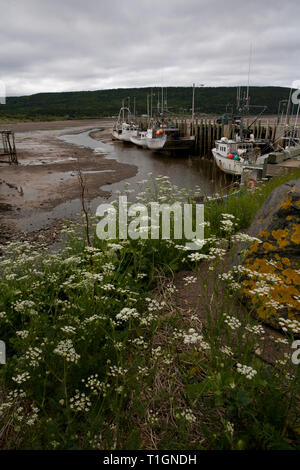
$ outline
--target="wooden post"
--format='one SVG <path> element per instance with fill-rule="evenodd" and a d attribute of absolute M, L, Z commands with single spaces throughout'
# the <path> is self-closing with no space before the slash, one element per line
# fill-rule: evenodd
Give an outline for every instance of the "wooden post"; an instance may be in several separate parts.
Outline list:
<path fill-rule="evenodd" d="M 212 141 L 213 148 L 215 147 L 216 133 L 216 125 L 215 121 L 213 121 L 212 132 L 212 137 L 213 143 Z"/>
<path fill-rule="evenodd" d="M 262 132 L 262 128 L 261 121 L 260 119 L 258 122 L 258 138 L 261 139 Z"/>
<path fill-rule="evenodd" d="M 211 145 L 211 121 L 210 118 L 208 122 L 207 135 L 207 140 L 208 138 L 207 147 L 207 157 L 211 158 L 210 157 L 210 154 L 212 146 Z"/>
<path fill-rule="evenodd" d="M 265 139 L 268 139 L 269 137 L 269 120 L 267 120 L 266 126 L 266 130 Z"/>
<path fill-rule="evenodd" d="M 199 131 L 199 146 L 198 144 L 199 151 L 199 155 L 202 156 L 203 140 L 203 119 L 200 120 Z"/>
<path fill-rule="evenodd" d="M 198 123 L 198 119 L 196 119 L 195 124 L 194 134 L 195 138 L 195 149 L 197 149 L 198 143 L 198 130 L 199 132 Z"/>

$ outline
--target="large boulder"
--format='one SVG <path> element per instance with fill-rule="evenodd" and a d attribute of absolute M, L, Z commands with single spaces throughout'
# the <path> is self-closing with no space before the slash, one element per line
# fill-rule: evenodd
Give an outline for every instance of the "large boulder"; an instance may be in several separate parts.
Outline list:
<path fill-rule="evenodd" d="M 266 322 L 277 328 L 288 326 L 297 334 L 298 321 L 300 321 L 300 248 L 300 178 L 286 183 L 274 189 L 265 202 L 256 216 L 248 231 L 249 235 L 259 238 L 261 242 L 253 242 L 248 248 L 247 256 L 243 259 L 243 266 L 248 269 L 249 276 L 243 282 L 243 291 L 252 305 L 254 312 Z M 284 321 L 279 319 L 284 317 Z"/>

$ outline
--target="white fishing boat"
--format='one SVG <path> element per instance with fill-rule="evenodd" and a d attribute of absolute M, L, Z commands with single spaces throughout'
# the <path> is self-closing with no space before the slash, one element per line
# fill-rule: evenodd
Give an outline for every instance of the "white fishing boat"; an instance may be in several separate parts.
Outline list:
<path fill-rule="evenodd" d="M 129 124 L 124 122 L 119 126 L 112 130 L 112 137 L 118 140 L 127 142 L 131 142 L 131 137 L 136 137 L 138 134 L 138 126 L 137 126 L 133 124 Z"/>
<path fill-rule="evenodd" d="M 194 144 L 194 136 L 188 137 L 180 137 L 179 129 L 172 127 L 163 126 L 158 128 L 148 130 L 147 135 L 146 141 L 148 149 L 158 151 L 158 150 L 174 152 L 179 151 L 187 150 L 191 149 Z"/>
<path fill-rule="evenodd" d="M 146 144 L 148 149 L 153 150 L 161 150 L 164 148 L 167 138 L 166 134 L 161 137 L 157 138 L 146 138 Z"/>
<path fill-rule="evenodd" d="M 256 175 L 262 173 L 265 159 L 268 158 L 268 153 L 273 147 L 269 140 L 265 139 L 256 139 L 251 132 L 251 127 L 267 108 L 262 106 L 262 110 L 251 123 L 245 129 L 244 124 L 244 117 L 249 111 L 249 87 L 243 98 L 241 96 L 241 90 L 238 86 L 237 99 L 237 109 L 241 115 L 239 127 L 239 134 L 236 134 L 234 139 L 223 137 L 219 140 L 215 140 L 215 148 L 212 149 L 212 153 L 217 166 L 224 172 L 232 175 L 243 176 L 246 169 L 252 171 Z"/>
<path fill-rule="evenodd" d="M 231 140 L 224 137 L 216 141 L 216 147 L 212 151 L 214 159 L 217 165 L 223 172 L 234 175 L 242 175 L 245 166 L 249 167 L 249 165 L 258 165 L 258 152 L 257 147 L 254 147 L 254 143 L 250 141 Z M 261 167 L 263 163 L 262 159 L 259 160 Z"/>
<path fill-rule="evenodd" d="M 112 131 L 112 135 L 113 139 L 127 142 L 131 142 L 131 137 L 136 137 L 139 131 L 139 127 L 134 124 L 131 120 L 130 108 L 122 106 L 119 112 L 118 118 L 114 126 Z"/>
<path fill-rule="evenodd" d="M 167 136 L 163 129 L 157 129 L 155 132 L 155 129 L 148 129 L 146 139 L 146 145 L 148 149 L 153 150 L 160 150 L 164 147 L 167 140 Z"/>
<path fill-rule="evenodd" d="M 148 148 L 147 147 L 146 141 L 147 137 L 147 131 L 139 131 L 137 134 L 137 136 L 133 136 L 133 134 L 130 139 L 132 143 L 140 147 Z"/>

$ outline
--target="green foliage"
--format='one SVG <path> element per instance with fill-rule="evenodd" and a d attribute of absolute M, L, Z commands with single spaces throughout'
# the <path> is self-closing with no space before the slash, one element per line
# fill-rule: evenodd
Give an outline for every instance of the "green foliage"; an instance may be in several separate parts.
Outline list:
<path fill-rule="evenodd" d="M 151 92 L 150 88 L 122 88 L 106 90 L 47 93 L 40 93 L 29 96 L 7 97 L 5 105 L 0 105 L 0 120 L 37 120 L 76 119 L 109 117 L 117 115 L 123 99 L 127 100 L 130 95 L 132 105 L 134 96 L 136 100 L 136 110 L 139 115 L 147 113 L 147 95 Z M 195 114 L 211 114 L 220 115 L 224 113 L 228 103 L 234 104 L 236 100 L 236 87 L 204 87 L 196 90 L 195 101 Z M 251 105 L 265 105 L 269 108 L 265 111 L 270 114 L 276 114 L 279 100 L 287 98 L 289 90 L 281 87 L 251 87 Z M 184 114 L 190 116 L 191 112 L 192 92 L 192 87 L 166 87 L 168 103 L 168 109 L 171 114 Z M 155 95 L 152 99 L 155 107 L 161 88 L 156 87 L 152 89 Z"/>
<path fill-rule="evenodd" d="M 233 190 L 232 195 L 227 199 L 222 199 L 219 201 L 213 201 L 205 204 L 205 220 L 210 223 L 210 227 L 207 231 L 206 235 L 209 236 L 212 234 L 219 236 L 223 236 L 224 234 L 220 228 L 220 222 L 223 214 L 228 213 L 235 216 L 235 230 L 239 230 L 246 229 L 251 223 L 256 214 L 268 196 L 275 188 L 288 181 L 295 179 L 300 178 L 300 170 L 296 170 L 286 175 L 275 177 L 264 183 L 260 183 L 254 190 L 249 191 L 245 189 Z"/>
<path fill-rule="evenodd" d="M 174 300 L 175 287 L 171 276 L 174 270 L 190 268 L 192 279 L 202 268 L 201 262 L 182 249 L 183 240 L 126 240 L 102 241 L 91 232 L 92 246 L 87 246 L 83 224 L 69 223 L 63 231 L 64 245 L 59 252 L 50 252 L 45 246 L 22 243 L 12 243 L 5 246 L 0 261 L 0 337 L 7 343 L 7 364 L 0 369 L 1 394 L 0 399 L 0 447 L 10 449 L 132 449 L 153 447 L 153 441 L 158 449 L 299 449 L 297 398 L 299 390 L 299 371 L 292 369 L 289 359 L 282 355 L 282 360 L 271 365 L 256 351 L 264 348 L 264 334 L 258 321 L 239 309 L 232 314 L 232 307 L 238 295 L 219 277 L 227 252 L 219 247 L 234 243 L 230 236 L 245 223 L 238 207 L 247 205 L 250 195 L 257 209 L 280 179 L 265 184 L 259 191 L 243 193 L 238 201 L 229 199 L 225 206 L 213 202 L 206 211 L 212 222 L 208 234 L 217 236 L 199 254 L 209 253 L 209 267 L 203 288 L 205 294 L 211 280 L 213 293 L 218 299 L 220 284 L 223 290 L 223 299 L 214 317 L 208 302 L 204 305 L 207 315 L 206 321 L 179 309 Z M 159 188 L 148 187 L 138 198 L 157 196 L 171 202 L 180 195 L 165 178 L 158 178 Z M 224 234 L 213 220 L 224 212 L 239 215 L 240 221 Z M 192 195 L 181 190 L 181 200 L 192 200 Z M 190 285 L 192 293 L 197 285 L 189 278 L 185 287 Z"/>

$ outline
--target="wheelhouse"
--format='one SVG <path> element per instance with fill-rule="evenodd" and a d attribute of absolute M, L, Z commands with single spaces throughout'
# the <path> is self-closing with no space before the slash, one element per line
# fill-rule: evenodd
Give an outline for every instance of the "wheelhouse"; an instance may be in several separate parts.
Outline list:
<path fill-rule="evenodd" d="M 247 142 L 239 142 L 231 140 L 225 140 L 221 139 L 221 140 L 216 141 L 216 150 L 218 154 L 224 157 L 227 157 L 229 153 L 230 154 L 236 154 L 240 156 L 244 156 L 251 155 L 253 152 L 253 143 Z"/>

